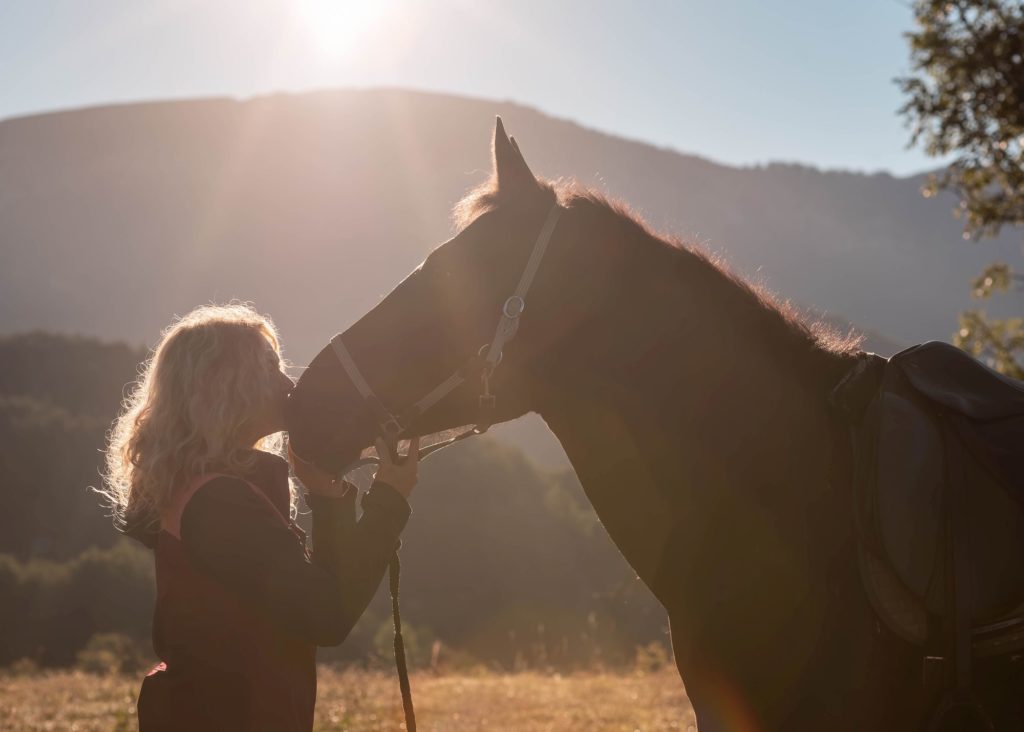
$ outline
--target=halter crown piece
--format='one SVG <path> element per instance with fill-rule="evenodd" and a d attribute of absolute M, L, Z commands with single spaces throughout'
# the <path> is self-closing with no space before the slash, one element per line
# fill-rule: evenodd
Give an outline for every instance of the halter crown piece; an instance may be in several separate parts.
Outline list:
<path fill-rule="evenodd" d="M 339 361 L 355 388 L 366 401 L 380 428 L 380 433 L 393 451 L 399 438 L 408 428 L 411 422 L 463 383 L 474 366 L 480 369 L 481 389 L 479 400 L 480 418 L 472 428 L 442 442 L 420 449 L 420 459 L 463 438 L 485 433 L 492 423 L 495 397 L 490 390 L 490 379 L 502 359 L 504 346 L 517 334 L 521 314 L 525 310 L 526 298 L 563 209 L 556 203 L 550 208 L 514 293 L 506 299 L 492 341 L 485 345 L 460 368 L 414 404 L 397 414 L 386 408 L 364 378 L 339 333 L 330 342 Z M 342 469 L 341 476 L 361 466 L 379 462 L 379 458 L 369 457 L 360 459 Z"/>

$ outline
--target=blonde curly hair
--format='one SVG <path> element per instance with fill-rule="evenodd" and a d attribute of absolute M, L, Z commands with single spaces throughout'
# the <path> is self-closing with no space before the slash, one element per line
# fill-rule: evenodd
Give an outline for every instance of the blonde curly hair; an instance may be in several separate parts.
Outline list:
<path fill-rule="evenodd" d="M 275 433 L 246 445 L 249 422 L 271 396 L 277 369 L 284 367 L 277 329 L 269 317 L 261 314 L 247 303 L 200 306 L 167 327 L 143 367 L 108 436 L 104 485 L 99 491 L 105 497 L 116 526 L 123 531 L 138 528 L 155 530 L 175 488 L 195 476 L 208 472 L 244 473 L 254 467 L 257 449 L 281 454 L 283 442 L 282 433 Z M 277 362 L 271 365 L 265 344 L 270 343 Z M 295 492 L 292 487 L 292 509 L 294 514 Z"/>

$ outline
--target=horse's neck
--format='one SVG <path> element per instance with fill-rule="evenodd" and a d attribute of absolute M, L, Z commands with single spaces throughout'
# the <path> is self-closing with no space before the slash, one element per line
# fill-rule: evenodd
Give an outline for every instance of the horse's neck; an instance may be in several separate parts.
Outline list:
<path fill-rule="evenodd" d="M 635 333 L 622 335 L 629 353 L 608 351 L 589 361 L 585 372 L 571 370 L 551 377 L 538 411 L 561 442 L 604 526 L 640 576 L 651 586 L 672 533 L 702 536 L 711 517 L 740 512 L 753 504 L 779 526 L 806 518 L 797 510 L 825 486 L 830 455 L 824 386 L 834 380 L 835 363 L 808 364 L 803 354 L 793 354 L 792 373 L 778 355 L 759 352 L 755 341 L 730 332 L 715 341 L 727 354 L 704 348 L 637 348 Z M 638 332 L 657 332 L 660 313 L 640 314 Z"/>
<path fill-rule="evenodd" d="M 587 495 L 610 536 L 639 575 L 650 586 L 654 585 L 668 537 L 675 526 L 675 510 L 658 481 L 657 470 L 642 442 L 642 436 L 633 423 L 617 410 L 607 405 L 599 398 L 586 399 L 576 395 L 565 394 L 561 399 L 553 400 L 539 412 L 558 438 L 575 470 Z"/>
<path fill-rule="evenodd" d="M 588 393 L 568 389 L 561 399 L 553 399 L 539 412 L 561 443 L 604 527 L 636 572 L 667 606 L 673 601 L 664 591 L 666 582 L 685 592 L 679 583 L 693 563 L 706 562 L 709 552 L 719 554 L 723 522 L 734 528 L 752 520 L 751 533 L 769 531 L 771 541 L 801 533 L 814 492 L 827 488 L 828 426 L 815 418 L 800 426 L 770 425 L 765 421 L 734 415 L 735 435 L 719 424 L 704 429 L 697 421 L 686 420 L 673 427 L 644 417 L 645 410 L 623 407 L 603 399 L 599 389 Z M 660 394 L 663 407 L 672 395 Z M 754 424 L 764 425 L 761 432 L 750 427 Z M 779 459 L 769 460 L 774 449 Z"/>

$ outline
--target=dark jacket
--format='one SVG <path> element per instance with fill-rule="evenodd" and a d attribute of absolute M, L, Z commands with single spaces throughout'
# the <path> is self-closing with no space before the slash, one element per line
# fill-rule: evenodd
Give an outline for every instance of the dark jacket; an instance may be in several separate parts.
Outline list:
<path fill-rule="evenodd" d="M 356 489 L 352 488 L 342 497 L 308 496 L 313 520 L 313 549 L 307 552 L 304 534 L 289 517 L 288 464 L 277 456 L 259 452 L 256 468 L 248 476 L 204 475 L 178 490 L 157 534 L 135 536 L 155 547 L 157 592 L 153 631 L 154 648 L 162 662 L 144 681 L 139 700 L 140 732 L 175 730 L 272 730 L 307 732 L 312 729 L 316 689 L 315 646 L 341 644 L 372 598 L 410 513 L 407 501 L 390 486 L 377 481 L 362 499 L 362 518 L 355 520 Z"/>

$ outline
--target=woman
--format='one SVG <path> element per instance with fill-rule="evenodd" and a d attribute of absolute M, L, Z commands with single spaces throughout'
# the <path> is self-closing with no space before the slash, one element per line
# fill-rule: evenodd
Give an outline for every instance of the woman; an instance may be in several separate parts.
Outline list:
<path fill-rule="evenodd" d="M 171 325 L 163 334 L 114 427 L 108 444 L 105 489 L 119 527 L 155 550 L 157 594 L 153 628 L 154 649 L 162 662 L 144 679 L 138 705 L 140 731 L 264 730 L 306 732 L 312 729 L 316 688 L 315 647 L 342 643 L 373 596 L 410 512 L 407 499 L 417 480 L 417 439 L 412 441 L 409 460 L 392 464 L 382 442 L 377 447 L 384 459 L 362 504 L 362 518 L 355 519 L 356 489 L 293 458 L 294 472 L 306 489 L 313 522 L 313 552 L 307 551 L 305 533 L 294 523 L 296 496 L 289 479 L 288 463 L 280 456 L 285 404 L 293 384 L 284 371 L 278 335 L 272 322 L 245 304 L 200 307 Z"/>

